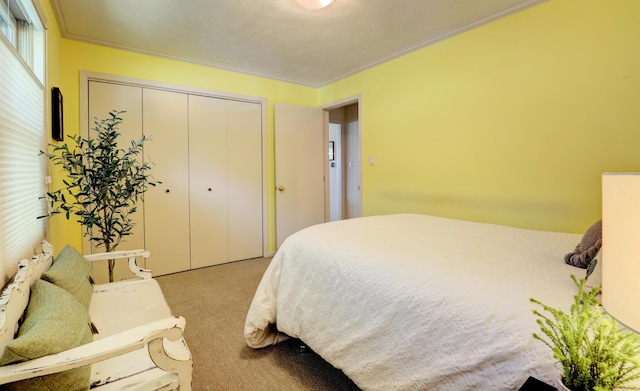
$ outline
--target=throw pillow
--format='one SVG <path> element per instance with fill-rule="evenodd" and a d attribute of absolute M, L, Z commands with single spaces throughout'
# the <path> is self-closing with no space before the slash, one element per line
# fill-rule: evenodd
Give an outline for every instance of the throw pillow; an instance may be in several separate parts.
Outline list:
<path fill-rule="evenodd" d="M 575 266 L 586 269 L 599 251 L 602 245 L 602 220 L 599 220 L 588 229 L 584 235 L 581 241 L 576 247 L 573 252 L 566 254 L 564 259 L 566 263 Z"/>
<path fill-rule="evenodd" d="M 25 317 L 16 337 L 6 345 L 3 353 L 0 357 L 0 365 L 6 365 L 25 361 L 57 353 L 91 342 L 93 338 L 90 326 L 90 318 L 87 310 L 69 293 L 61 288 L 42 280 L 36 280 L 31 288 L 30 299 L 25 312 Z M 88 390 L 90 385 L 91 365 L 80 368 L 12 383 L 6 385 L 7 390 L 74 390 Z"/>
<path fill-rule="evenodd" d="M 77 250 L 69 245 L 67 245 L 61 251 L 48 271 L 44 273 L 41 278 L 64 289 L 73 295 L 85 308 L 89 308 L 90 301 L 93 293 L 93 287 L 89 279 L 91 272 L 91 265 Z"/>

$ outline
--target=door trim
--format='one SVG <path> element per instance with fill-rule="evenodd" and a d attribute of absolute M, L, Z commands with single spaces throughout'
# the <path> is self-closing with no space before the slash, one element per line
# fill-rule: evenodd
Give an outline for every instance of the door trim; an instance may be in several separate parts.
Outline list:
<path fill-rule="evenodd" d="M 357 129 L 358 149 L 360 168 L 360 173 L 358 185 L 359 186 L 358 205 L 358 216 L 363 216 L 363 183 L 362 179 L 363 175 L 362 148 L 362 94 L 357 94 L 351 96 L 321 105 L 320 108 L 324 110 L 325 116 L 324 133 L 325 145 L 328 145 L 329 133 L 329 124 L 328 113 L 329 111 L 354 104 L 357 104 L 358 110 L 358 125 Z M 328 178 L 328 165 L 329 163 L 327 154 L 325 154 L 325 179 Z M 325 182 L 325 194 L 327 200 L 329 195 L 329 182 L 328 179 Z M 328 212 L 326 212 L 326 221 L 329 221 L 328 216 Z M 328 209 L 328 201 L 326 206 L 325 211 Z"/>
<path fill-rule="evenodd" d="M 137 86 L 210 97 L 261 104 L 261 128 L 262 194 L 262 253 L 264 257 L 270 255 L 268 248 L 268 215 L 267 184 L 268 180 L 267 161 L 267 99 L 265 98 L 202 88 L 149 80 L 80 70 L 80 134 L 88 135 L 90 120 L 88 113 L 89 82 L 94 81 Z"/>

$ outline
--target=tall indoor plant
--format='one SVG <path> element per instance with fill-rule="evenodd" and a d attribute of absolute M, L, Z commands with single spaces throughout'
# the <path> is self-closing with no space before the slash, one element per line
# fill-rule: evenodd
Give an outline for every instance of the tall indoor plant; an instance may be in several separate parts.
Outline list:
<path fill-rule="evenodd" d="M 84 235 L 89 237 L 91 243 L 96 246 L 104 245 L 106 252 L 114 251 L 124 237 L 131 234 L 134 224 L 131 215 L 136 212 L 136 204 L 149 185 L 154 186 L 160 182 L 152 180 L 150 162 L 140 162 L 144 142 L 149 139 L 145 136 L 136 141 L 132 141 L 127 150 L 118 146 L 118 140 L 121 134 L 117 129 L 123 120 L 121 116 L 125 111 L 110 111 L 106 119 L 95 119 L 94 133 L 85 138 L 79 135 L 69 136 L 72 146 L 67 143 L 60 145 L 50 144 L 51 153 L 42 152 L 65 174 L 62 187 L 46 194 L 53 206 L 50 215 L 64 213 L 67 219 L 74 213 L 83 227 Z M 113 281 L 114 259 L 108 262 L 109 281 Z"/>
<path fill-rule="evenodd" d="M 623 328 L 600 308 L 598 298 L 601 288 L 584 289 L 585 279 L 578 280 L 573 274 L 571 278 L 579 289 L 568 313 L 548 306 L 533 298 L 529 299 L 542 309 L 532 311 L 537 317 L 537 322 L 542 333 L 534 333 L 533 337 L 545 343 L 553 352 L 554 358 L 558 360 L 562 367 L 561 381 L 571 391 L 598 391 L 628 389 L 639 389 L 634 383 L 640 379 L 640 336 Z"/>

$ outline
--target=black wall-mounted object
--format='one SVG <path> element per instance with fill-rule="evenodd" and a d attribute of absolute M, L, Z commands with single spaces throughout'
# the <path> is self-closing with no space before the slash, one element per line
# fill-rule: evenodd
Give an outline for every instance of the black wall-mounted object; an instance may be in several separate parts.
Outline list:
<path fill-rule="evenodd" d="M 59 141 L 63 141 L 64 136 L 63 115 L 63 97 L 58 87 L 53 87 L 52 90 L 52 139 Z"/>

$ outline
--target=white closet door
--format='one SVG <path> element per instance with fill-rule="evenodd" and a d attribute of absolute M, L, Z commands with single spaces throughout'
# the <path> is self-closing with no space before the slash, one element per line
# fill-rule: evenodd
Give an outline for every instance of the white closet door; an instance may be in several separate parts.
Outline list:
<path fill-rule="evenodd" d="M 228 125 L 228 193 L 229 233 L 229 261 L 253 258 L 262 256 L 262 176 L 261 105 L 253 103 L 234 101 L 228 101 L 227 109 Z"/>
<path fill-rule="evenodd" d="M 147 264 L 155 276 L 232 261 L 263 256 L 263 207 L 262 104 L 252 103 L 166 90 L 152 86 L 135 86 L 99 81 L 89 81 L 89 115 L 92 128 L 94 115 L 102 119 L 112 110 L 126 110 L 121 130 L 127 145 L 131 140 L 141 138 L 142 132 L 153 139 L 145 144 L 144 159 L 152 162 L 153 176 L 164 183 L 156 187 L 150 187 L 145 195 L 144 214 L 141 205 L 134 234 L 120 249 L 146 248 L 152 253 Z M 121 272 L 130 273 L 125 265 L 116 269 L 116 278 L 128 278 L 117 273 Z M 106 263 L 103 272 L 106 282 L 107 270 Z"/>
<path fill-rule="evenodd" d="M 152 137 L 152 141 L 145 144 L 145 154 L 154 164 L 152 168 L 155 179 L 164 182 L 160 185 L 149 189 L 145 194 L 145 246 L 151 253 L 147 266 L 156 276 L 190 269 L 189 226 L 188 135 L 188 94 L 144 88 L 143 93 L 143 117 L 144 133 Z"/>
<path fill-rule="evenodd" d="M 142 88 L 139 87 L 92 81 L 89 84 L 88 125 L 88 134 L 82 136 L 95 137 L 95 118 L 104 119 L 109 118 L 109 112 L 116 110 L 120 111 L 127 110 L 122 115 L 123 121 L 119 128 L 121 135 L 119 139 L 119 147 L 125 149 L 129 147 L 131 140 L 138 140 L 142 135 Z M 137 212 L 132 216 L 135 226 L 131 235 L 125 237 L 116 250 L 138 249 L 144 247 L 143 203 L 139 202 Z M 107 261 L 92 262 L 94 280 L 99 283 L 108 282 L 108 270 Z M 114 279 L 132 278 L 133 274 L 129 270 L 125 260 L 118 260 L 114 272 Z M 88 253 L 104 251 L 104 247 L 93 249 L 85 235 L 83 253 Z"/>
<path fill-rule="evenodd" d="M 189 95 L 189 152 L 191 251 L 191 268 L 198 268 L 223 263 L 229 261 L 228 244 L 229 237 L 228 226 L 227 195 L 228 188 L 227 183 L 228 174 L 227 155 L 227 100 L 208 97 Z"/>

